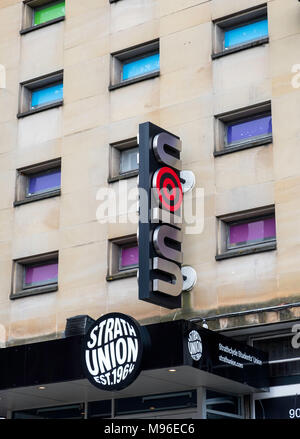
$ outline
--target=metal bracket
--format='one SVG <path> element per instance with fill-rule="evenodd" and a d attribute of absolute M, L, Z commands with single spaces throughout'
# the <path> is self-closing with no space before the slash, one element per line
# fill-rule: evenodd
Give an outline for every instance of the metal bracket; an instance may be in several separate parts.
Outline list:
<path fill-rule="evenodd" d="M 183 286 L 182 290 L 185 291 L 191 291 L 195 285 L 197 281 L 197 274 L 194 268 L 190 266 L 184 266 L 181 268 L 181 272 L 183 277 Z"/>
<path fill-rule="evenodd" d="M 183 193 L 185 193 L 193 189 L 195 185 L 195 176 L 193 172 L 188 170 L 184 170 L 180 172 L 180 178 L 182 186 Z"/>

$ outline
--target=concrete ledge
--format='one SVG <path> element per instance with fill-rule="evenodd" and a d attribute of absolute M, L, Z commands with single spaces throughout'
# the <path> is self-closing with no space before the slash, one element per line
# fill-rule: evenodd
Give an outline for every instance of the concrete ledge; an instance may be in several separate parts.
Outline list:
<path fill-rule="evenodd" d="M 106 277 L 106 281 L 111 281 L 128 278 L 132 277 L 136 277 L 137 275 L 137 269 L 132 269 L 134 270 L 129 270 L 122 272 L 118 272 L 118 273 L 107 276 Z"/>
<path fill-rule="evenodd" d="M 240 144 L 233 147 L 225 147 L 221 150 L 217 151 L 214 151 L 214 156 L 216 157 L 244 150 L 256 147 L 270 145 L 273 141 L 272 135 L 271 137 L 260 140 L 257 140 L 253 142 L 249 143 Z"/>
<path fill-rule="evenodd" d="M 212 59 L 214 60 L 231 54 L 240 52 L 240 51 L 255 47 L 269 43 L 269 37 L 268 37 L 244 44 L 234 48 L 229 49 L 213 54 L 212 55 Z"/>
<path fill-rule="evenodd" d="M 17 117 L 18 119 L 26 117 L 31 115 L 34 114 L 51 109 L 59 107 L 63 105 L 63 100 L 61 101 L 49 104 L 39 108 L 29 110 L 25 112 L 19 113 L 18 112 Z"/>
<path fill-rule="evenodd" d="M 127 179 L 135 177 L 139 175 L 139 171 L 137 170 L 135 171 L 128 172 L 114 177 L 109 177 L 107 181 L 109 182 L 107 183 L 112 183 L 118 181 Z"/>
<path fill-rule="evenodd" d="M 55 284 L 47 285 L 28 289 L 24 290 L 21 291 L 10 295 L 10 300 L 15 300 L 21 298 L 37 295 L 42 294 L 44 294 L 57 291 L 58 289 L 58 285 L 57 283 Z"/>
<path fill-rule="evenodd" d="M 24 35 L 30 32 L 46 27 L 54 24 L 65 20 L 65 16 L 63 16 L 57 18 L 38 25 L 33 26 L 20 30 L 20 35 Z"/>
<path fill-rule="evenodd" d="M 61 190 L 59 189 L 53 191 L 41 194 L 31 196 L 25 199 L 17 201 L 14 202 L 14 207 L 18 207 L 18 206 L 30 203 L 37 201 L 54 197 L 62 195 L 61 194 Z"/>
<path fill-rule="evenodd" d="M 108 89 L 111 91 L 130 85 L 146 80 L 155 78 L 160 76 L 160 72 L 158 71 L 156 72 L 150 73 L 146 75 L 141 76 L 128 80 L 126 80 L 114 85 L 110 85 Z"/>
<path fill-rule="evenodd" d="M 230 250 L 225 253 L 220 254 L 215 256 L 216 261 L 242 256 L 264 252 L 269 251 L 276 250 L 277 246 L 276 242 L 272 242 L 270 243 L 266 243 L 255 246 L 242 249 L 238 249 Z"/>

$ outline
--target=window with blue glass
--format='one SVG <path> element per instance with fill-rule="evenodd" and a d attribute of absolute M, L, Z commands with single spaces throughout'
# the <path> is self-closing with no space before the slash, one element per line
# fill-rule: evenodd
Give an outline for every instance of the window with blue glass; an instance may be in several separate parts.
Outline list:
<path fill-rule="evenodd" d="M 238 26 L 231 29 L 225 30 L 224 35 L 224 50 L 229 49 L 262 39 L 268 37 L 268 19 L 263 19 L 254 22 Z"/>
<path fill-rule="evenodd" d="M 52 169 L 45 171 L 33 174 L 28 176 L 27 194 L 25 195 L 28 197 L 36 195 L 41 194 L 60 189 L 61 181 L 61 170 L 57 168 L 58 169 Z"/>
<path fill-rule="evenodd" d="M 157 71 L 159 71 L 160 67 L 160 57 L 159 53 L 155 53 L 141 58 L 130 61 L 130 60 L 123 64 L 122 75 L 122 79 L 123 81 L 135 78 Z"/>
<path fill-rule="evenodd" d="M 36 89 L 32 91 L 31 100 L 31 108 L 34 109 L 40 108 L 44 106 L 52 103 L 59 102 L 63 100 L 63 83 L 61 82 L 56 84 L 50 85 Z"/>
<path fill-rule="evenodd" d="M 226 124 L 225 146 L 234 146 L 241 143 L 250 143 L 258 141 L 263 139 L 267 139 L 271 138 L 272 134 L 272 117 L 270 114 L 260 115 L 261 116 L 252 117 L 234 122 Z"/>

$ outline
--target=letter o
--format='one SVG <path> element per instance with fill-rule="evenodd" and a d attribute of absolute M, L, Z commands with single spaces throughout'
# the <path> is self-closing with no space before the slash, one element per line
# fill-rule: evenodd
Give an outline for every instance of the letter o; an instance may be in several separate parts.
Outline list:
<path fill-rule="evenodd" d="M 127 346 L 126 342 L 124 338 L 121 338 L 117 340 L 116 345 L 116 358 L 119 365 L 120 365 L 124 364 L 127 358 Z M 121 348 L 122 350 L 122 357 L 121 354 Z M 121 347 L 120 345 L 122 345 L 122 349 Z"/>

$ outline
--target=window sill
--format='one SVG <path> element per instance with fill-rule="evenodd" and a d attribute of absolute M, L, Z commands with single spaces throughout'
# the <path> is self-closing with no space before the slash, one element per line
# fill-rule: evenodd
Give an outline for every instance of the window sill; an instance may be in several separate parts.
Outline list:
<path fill-rule="evenodd" d="M 65 20 L 65 16 L 63 16 L 57 18 L 38 25 L 33 26 L 20 30 L 20 35 L 23 35 L 28 33 L 54 24 Z"/>
<path fill-rule="evenodd" d="M 277 246 L 276 242 L 272 242 L 270 243 L 266 243 L 255 246 L 242 249 L 238 249 L 230 250 L 225 253 L 217 255 L 215 256 L 216 261 L 232 258 L 240 256 L 248 255 L 263 252 L 269 251 L 276 250 Z"/>
<path fill-rule="evenodd" d="M 235 152 L 244 150 L 260 146 L 264 146 L 272 143 L 273 141 L 273 137 L 272 136 L 263 139 L 259 139 L 255 141 L 247 143 L 241 143 L 231 147 L 225 147 L 221 150 L 217 151 L 214 151 L 214 156 L 216 157 L 228 154 Z"/>
<path fill-rule="evenodd" d="M 262 45 L 269 43 L 269 37 L 267 37 L 258 40 L 241 45 L 240 46 L 225 50 L 222 51 L 214 54 L 212 54 L 212 60 L 217 59 L 222 57 L 228 55 L 239 52 L 243 50 L 244 50 Z"/>
<path fill-rule="evenodd" d="M 137 77 L 132 79 L 126 80 L 114 85 L 110 85 L 108 89 L 111 91 L 130 85 L 150 79 L 155 78 L 160 76 L 160 72 L 158 71 L 157 71 L 149 74 Z"/>
<path fill-rule="evenodd" d="M 35 195 L 29 197 L 25 199 L 17 201 L 14 202 L 14 207 L 18 207 L 18 206 L 30 203 L 37 201 L 54 197 L 62 195 L 61 194 L 61 190 L 59 189 L 51 191 L 50 191 L 46 193 Z"/>
<path fill-rule="evenodd" d="M 114 177 L 109 177 L 107 181 L 109 182 L 107 183 L 112 183 L 118 181 L 127 179 L 131 178 L 136 177 L 139 175 L 139 171 L 137 170 L 133 171 L 132 171 L 122 174 L 118 175 Z"/>
<path fill-rule="evenodd" d="M 32 296 L 36 295 L 49 293 L 52 292 L 56 292 L 58 289 L 58 283 L 54 284 L 43 286 L 27 289 L 10 295 L 10 300 L 15 300 L 21 298 Z"/>
<path fill-rule="evenodd" d="M 119 272 L 111 275 L 106 276 L 106 281 L 111 281 L 128 278 L 135 277 L 137 276 L 138 269 L 134 269 L 130 270 L 127 270 L 123 272 Z"/>
<path fill-rule="evenodd" d="M 26 117 L 40 112 L 55 108 L 59 107 L 63 105 L 63 100 L 61 101 L 49 104 L 39 108 L 29 110 L 25 112 L 19 113 L 18 112 L 17 117 L 18 119 Z"/>

